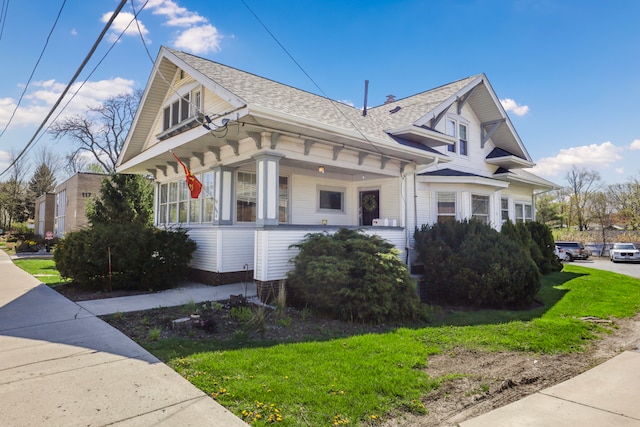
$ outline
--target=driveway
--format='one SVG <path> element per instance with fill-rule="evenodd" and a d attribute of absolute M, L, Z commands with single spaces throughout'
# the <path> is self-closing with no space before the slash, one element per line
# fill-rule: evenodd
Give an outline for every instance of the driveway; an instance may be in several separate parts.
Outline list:
<path fill-rule="evenodd" d="M 626 275 L 631 277 L 640 278 L 640 263 L 613 263 L 608 258 L 592 257 L 587 260 L 577 260 L 570 263 L 564 263 L 567 264 L 573 264 L 584 267 L 599 269 Z"/>

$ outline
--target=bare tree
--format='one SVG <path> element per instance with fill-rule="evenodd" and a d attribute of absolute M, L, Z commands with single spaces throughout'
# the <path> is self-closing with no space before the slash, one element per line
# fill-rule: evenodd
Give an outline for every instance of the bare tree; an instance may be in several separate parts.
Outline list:
<path fill-rule="evenodd" d="M 607 234 L 607 230 L 611 229 L 614 223 L 614 211 L 615 209 L 613 204 L 611 195 L 605 192 L 596 192 L 591 195 L 590 204 L 589 202 L 590 217 L 594 222 L 598 224 L 601 230 L 601 236 L 603 244 L 603 251 L 606 246 L 607 240 L 606 236 Z"/>
<path fill-rule="evenodd" d="M 75 152 L 68 156 L 69 164 L 74 168 L 78 166 L 77 162 L 81 153 L 86 152 L 91 153 L 99 165 L 107 172 L 114 172 L 116 163 L 131 125 L 142 94 L 141 90 L 133 93 L 117 95 L 106 100 L 103 104 L 93 107 L 88 107 L 88 111 L 83 115 L 78 115 L 66 118 L 53 124 L 49 131 L 55 138 L 69 138 L 76 143 L 77 148 Z"/>
<path fill-rule="evenodd" d="M 569 189 L 571 210 L 574 215 L 580 231 L 587 230 L 589 226 L 588 221 L 588 204 L 593 194 L 598 190 L 601 185 L 601 177 L 597 171 L 588 171 L 585 169 L 579 169 L 574 165 L 570 171 L 566 174 L 566 179 Z"/>
<path fill-rule="evenodd" d="M 610 194 L 618 215 L 620 219 L 626 227 L 636 230 L 640 229 L 640 180 L 636 177 L 630 179 L 628 182 L 614 185 L 610 187 Z"/>

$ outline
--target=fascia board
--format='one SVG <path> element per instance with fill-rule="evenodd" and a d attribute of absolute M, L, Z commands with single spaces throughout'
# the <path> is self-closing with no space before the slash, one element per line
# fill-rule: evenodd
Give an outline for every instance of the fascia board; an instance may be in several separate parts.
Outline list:
<path fill-rule="evenodd" d="M 487 186 L 497 188 L 509 188 L 509 182 L 489 178 L 469 176 L 435 176 L 431 175 L 429 176 L 417 176 L 418 182 L 429 183 L 436 183 L 459 184 L 473 184 Z"/>
<path fill-rule="evenodd" d="M 470 82 L 431 111 L 414 122 L 413 124 L 417 126 L 422 126 L 426 125 L 428 121 L 436 117 L 443 111 L 448 108 L 462 96 L 469 91 L 479 84 L 486 80 L 485 74 L 482 74 Z"/>

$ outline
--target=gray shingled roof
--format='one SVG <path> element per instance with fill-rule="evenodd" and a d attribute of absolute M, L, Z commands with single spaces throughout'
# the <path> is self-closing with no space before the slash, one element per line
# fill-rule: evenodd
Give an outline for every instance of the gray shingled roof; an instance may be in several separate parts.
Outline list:
<path fill-rule="evenodd" d="M 183 52 L 166 49 L 211 80 L 225 88 L 250 106 L 255 105 L 336 127 L 352 131 L 356 129 L 368 136 L 379 138 L 389 138 L 384 130 L 412 123 L 439 105 L 470 82 L 475 76 L 464 79 L 415 95 L 387 104 L 368 109 L 367 117 L 362 115 L 362 110 L 342 103 L 243 71 Z M 396 114 L 388 112 L 396 106 L 402 107 Z"/>

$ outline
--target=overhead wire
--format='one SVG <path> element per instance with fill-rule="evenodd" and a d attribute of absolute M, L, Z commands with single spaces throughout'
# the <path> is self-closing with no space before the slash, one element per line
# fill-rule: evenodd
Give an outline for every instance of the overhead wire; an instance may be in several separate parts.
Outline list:
<path fill-rule="evenodd" d="M 20 105 L 30 84 L 32 79 L 47 48 L 51 37 L 56 27 L 62 12 L 66 3 L 66 0 L 63 0 L 62 4 L 59 10 L 53 25 L 47 37 L 44 45 L 29 77 L 27 82 L 13 111 L 4 127 L 0 133 L 0 139 L 2 138 L 17 112 Z M 9 0 L 3 0 L 8 3 Z M 1 35 L 1 28 L 0 33 Z"/>
<path fill-rule="evenodd" d="M 85 57 L 83 61 L 55 103 L 30 140 L 18 155 L 4 171 L 0 173 L 0 177 L 6 174 L 20 160 L 27 150 L 34 142 L 36 138 L 62 101 L 64 97 L 67 93 L 92 56 L 109 29 L 111 25 L 128 0 L 122 0 L 113 13 L 87 55 Z"/>
<path fill-rule="evenodd" d="M 96 64 L 71 96 L 64 105 L 58 112 L 45 131 L 38 136 L 36 143 L 39 141 L 55 122 L 78 94 L 80 90 L 84 87 L 88 80 L 102 63 L 117 44 L 133 22 L 136 17 L 135 15 L 134 17 L 128 24 L 121 32 L 118 36 L 112 43 L 100 60 Z M 143 10 L 149 1 L 147 0 L 138 12 L 139 14 Z"/>
<path fill-rule="evenodd" d="M 336 110 L 340 114 L 348 121 L 360 136 L 372 146 L 375 151 L 381 155 L 385 155 L 380 150 L 344 112 L 337 106 L 335 101 L 329 97 L 319 85 L 301 65 L 279 40 L 270 30 L 266 25 L 250 7 L 244 0 L 240 0 L 241 2 L 269 35 L 287 55 L 294 63 L 322 94 L 332 105 Z"/>
<path fill-rule="evenodd" d="M 202 114 L 204 117 L 204 112 L 200 106 L 195 104 L 191 99 L 186 97 L 173 88 L 171 83 L 164 75 L 160 69 L 158 69 L 157 72 L 160 77 L 167 85 L 170 90 L 182 100 L 187 102 L 191 106 L 193 107 L 196 112 Z M 136 24 L 137 30 L 144 48 L 150 61 L 152 65 L 155 65 L 155 61 L 150 52 L 147 44 L 143 34 L 142 33 L 137 16 L 138 14 L 135 9 L 134 0 L 131 0 L 131 6 L 134 13 L 134 17 Z M 204 126 L 204 122 L 200 121 L 197 114 L 195 116 L 197 122 Z M 212 133 L 221 127 L 211 130 Z M 149 0 L 141 7 L 143 8 L 147 4 Z"/>
<path fill-rule="evenodd" d="M 0 39 L 1 41 L 2 37 L 7 17 L 8 12 L 9 0 L 3 0 L 2 7 L 0 10 Z"/>

